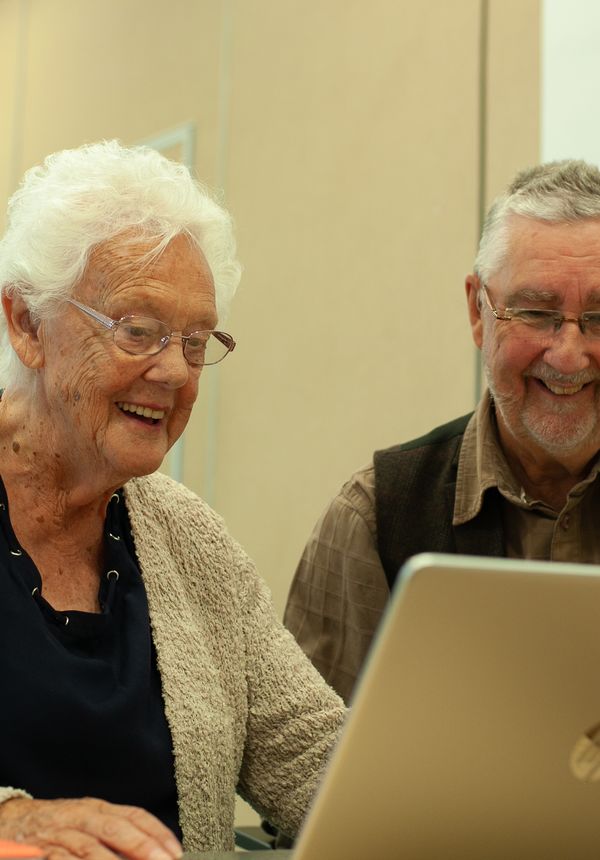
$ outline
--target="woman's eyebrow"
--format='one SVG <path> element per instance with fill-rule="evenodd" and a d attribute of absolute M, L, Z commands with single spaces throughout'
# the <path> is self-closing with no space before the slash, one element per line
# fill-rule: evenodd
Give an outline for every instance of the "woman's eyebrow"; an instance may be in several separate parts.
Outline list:
<path fill-rule="evenodd" d="M 130 316 L 143 317 L 154 319 L 164 323 L 170 327 L 170 322 L 164 318 L 164 316 L 150 301 L 132 306 L 131 304 L 116 305 L 116 309 L 109 312 L 105 311 L 105 314 L 115 320 Z M 208 309 L 205 313 L 200 312 L 199 316 L 191 319 L 191 321 L 184 326 L 184 330 L 211 330 L 217 327 L 218 321 L 216 313 Z"/>

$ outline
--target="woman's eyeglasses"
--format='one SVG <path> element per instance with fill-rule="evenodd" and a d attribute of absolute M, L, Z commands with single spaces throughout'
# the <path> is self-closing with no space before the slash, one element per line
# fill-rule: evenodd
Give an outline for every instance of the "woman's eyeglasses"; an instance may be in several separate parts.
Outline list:
<path fill-rule="evenodd" d="M 68 302 L 112 332 L 115 345 L 126 352 L 135 355 L 150 355 L 157 354 L 168 345 L 173 338 L 181 339 L 185 359 L 192 366 L 197 367 L 219 363 L 230 352 L 234 350 L 236 343 L 232 336 L 224 332 L 211 330 L 207 331 L 195 331 L 185 335 L 172 332 L 164 322 L 151 318 L 135 315 L 128 315 L 116 320 L 106 316 L 91 308 L 73 299 L 67 299 Z"/>

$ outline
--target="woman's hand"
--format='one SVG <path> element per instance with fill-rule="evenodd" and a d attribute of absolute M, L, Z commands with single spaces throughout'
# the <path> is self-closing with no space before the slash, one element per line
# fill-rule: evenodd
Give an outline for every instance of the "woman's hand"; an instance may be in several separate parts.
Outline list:
<path fill-rule="evenodd" d="M 78 857 L 87 860 L 114 860 L 114 854 L 133 860 L 173 860 L 181 856 L 182 848 L 172 832 L 150 813 L 136 807 L 114 804 L 94 798 L 47 800 L 13 798 L 0 805 L 0 837 L 21 841 L 41 847 L 50 860 L 71 860 Z"/>

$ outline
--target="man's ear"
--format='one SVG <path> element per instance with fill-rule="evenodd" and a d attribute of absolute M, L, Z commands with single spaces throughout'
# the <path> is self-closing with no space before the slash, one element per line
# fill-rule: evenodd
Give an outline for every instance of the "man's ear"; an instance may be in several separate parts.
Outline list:
<path fill-rule="evenodd" d="M 471 274 L 466 277 L 465 286 L 467 298 L 469 316 L 473 339 L 477 347 L 481 350 L 483 339 L 483 326 L 481 316 L 481 303 L 483 298 L 481 282 L 477 274 Z"/>
<path fill-rule="evenodd" d="M 44 362 L 43 347 L 38 334 L 39 324 L 32 319 L 31 313 L 22 297 L 16 293 L 2 293 L 2 306 L 6 319 L 9 337 L 13 348 L 24 365 L 32 369 L 36 369 L 42 366 Z"/>

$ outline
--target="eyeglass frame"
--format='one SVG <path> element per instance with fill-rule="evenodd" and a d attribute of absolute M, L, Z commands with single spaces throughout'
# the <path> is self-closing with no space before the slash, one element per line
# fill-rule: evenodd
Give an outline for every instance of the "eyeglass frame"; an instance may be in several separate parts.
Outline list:
<path fill-rule="evenodd" d="M 214 330 L 196 330 L 188 335 L 180 334 L 172 331 L 159 340 L 160 346 L 155 352 L 147 353 L 137 353 L 131 352 L 118 344 L 114 339 L 119 324 L 126 320 L 138 317 L 152 320 L 166 326 L 164 322 L 151 317 L 145 317 L 139 314 L 129 314 L 117 319 L 113 319 L 71 297 L 65 300 L 101 324 L 107 329 L 113 332 L 113 340 L 116 346 L 124 352 L 130 355 L 158 355 L 170 342 L 173 337 L 179 338 L 182 342 L 182 352 L 187 363 L 192 367 L 198 367 L 211 366 L 221 362 L 227 355 L 235 349 L 236 342 L 232 336 L 225 332 Z M 218 361 L 193 365 L 185 354 L 185 348 L 188 341 L 194 335 L 207 333 L 214 336 L 228 349 Z M 220 336 L 226 338 L 225 343 Z"/>
<path fill-rule="evenodd" d="M 554 329 L 553 334 L 558 333 L 565 322 L 570 322 L 577 323 L 579 329 L 582 335 L 586 336 L 586 325 L 589 322 L 588 317 L 591 315 L 597 315 L 600 323 L 600 311 L 589 311 L 577 316 L 567 316 L 563 314 L 558 310 L 539 308 L 504 307 L 502 314 L 492 301 L 487 284 L 482 282 L 481 287 L 488 306 L 497 320 L 508 321 L 514 320 L 522 322 L 525 325 L 534 328 L 533 324 L 527 322 L 513 315 L 517 311 L 543 313 L 544 319 L 553 320 Z M 600 332 L 598 337 L 600 340 Z"/>

